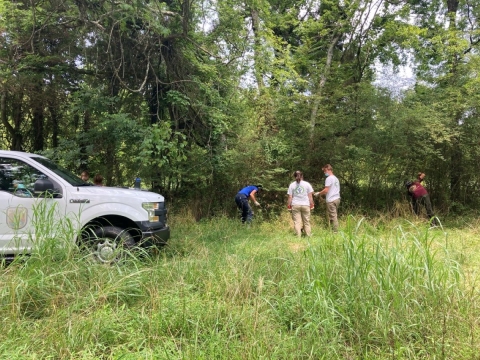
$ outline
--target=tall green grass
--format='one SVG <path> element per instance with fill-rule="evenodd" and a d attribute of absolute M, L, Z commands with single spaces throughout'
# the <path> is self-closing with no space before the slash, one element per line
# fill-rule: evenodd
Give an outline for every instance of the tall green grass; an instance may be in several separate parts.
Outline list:
<path fill-rule="evenodd" d="M 297 240 L 290 227 L 290 220 L 286 215 L 273 222 L 259 222 L 247 227 L 225 217 L 197 222 L 187 215 L 171 217 L 172 239 L 166 247 L 157 251 L 137 252 L 120 264 L 106 266 L 94 262 L 73 247 L 61 252 L 64 244 L 74 230 L 70 225 L 58 226 L 55 239 L 44 236 L 33 254 L 1 269 L 0 286 L 0 357 L 12 359 L 371 359 L 476 359 L 480 350 L 478 327 L 480 303 L 476 287 L 476 268 L 479 264 L 476 228 L 429 229 L 425 224 L 402 220 L 368 219 L 350 217 L 342 221 L 339 234 L 328 232 L 321 217 L 314 217 L 314 236 Z"/>

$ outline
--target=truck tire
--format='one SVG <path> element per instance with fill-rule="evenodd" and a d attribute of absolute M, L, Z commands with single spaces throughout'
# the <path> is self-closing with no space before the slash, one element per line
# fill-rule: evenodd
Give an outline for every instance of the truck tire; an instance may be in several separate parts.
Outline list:
<path fill-rule="evenodd" d="M 135 246 L 135 241 L 129 232 L 121 228 L 114 226 L 104 226 L 102 227 L 98 227 L 86 230 L 83 236 L 84 244 L 88 249 L 88 250 L 97 262 L 108 264 L 117 262 L 125 257 L 126 253 Z"/>

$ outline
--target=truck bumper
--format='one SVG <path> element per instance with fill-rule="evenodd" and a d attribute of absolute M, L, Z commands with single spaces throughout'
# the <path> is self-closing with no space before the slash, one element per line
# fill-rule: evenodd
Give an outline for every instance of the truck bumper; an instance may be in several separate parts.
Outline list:
<path fill-rule="evenodd" d="M 151 226 L 151 223 L 141 222 L 137 223 L 142 232 L 142 235 L 140 240 L 140 244 L 147 247 L 150 246 L 160 246 L 165 245 L 170 237 L 170 229 L 168 225 L 163 226 L 155 228 Z"/>

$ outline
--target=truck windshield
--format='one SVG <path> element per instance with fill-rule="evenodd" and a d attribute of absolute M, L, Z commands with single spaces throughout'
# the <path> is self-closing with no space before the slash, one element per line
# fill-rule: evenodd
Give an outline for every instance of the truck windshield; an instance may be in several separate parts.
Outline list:
<path fill-rule="evenodd" d="M 68 170 L 65 169 L 48 159 L 39 157 L 32 157 L 32 159 L 49 169 L 73 186 L 92 186 L 92 184 L 84 182 L 82 179 Z"/>

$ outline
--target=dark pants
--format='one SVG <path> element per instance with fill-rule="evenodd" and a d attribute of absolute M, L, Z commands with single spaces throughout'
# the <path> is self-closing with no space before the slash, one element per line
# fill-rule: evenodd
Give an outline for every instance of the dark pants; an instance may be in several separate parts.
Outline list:
<path fill-rule="evenodd" d="M 420 215 L 421 207 L 424 206 L 426 210 L 428 219 L 432 219 L 435 216 L 431 203 L 430 199 L 428 194 L 425 195 L 417 199 L 413 199 L 413 209 L 416 215 Z M 436 222 L 434 218 L 431 224 L 436 225 Z"/>
<path fill-rule="evenodd" d="M 249 202 L 247 196 L 241 193 L 237 194 L 235 198 L 235 202 L 239 210 L 241 210 L 242 214 L 241 218 L 243 223 L 247 222 L 251 222 L 251 221 L 253 217 L 253 212 L 249 204 Z"/>

